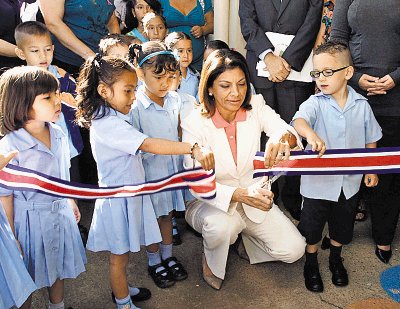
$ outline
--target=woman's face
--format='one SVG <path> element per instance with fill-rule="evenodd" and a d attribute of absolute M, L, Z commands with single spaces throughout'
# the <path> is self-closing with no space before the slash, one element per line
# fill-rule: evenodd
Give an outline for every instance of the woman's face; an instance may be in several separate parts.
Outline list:
<path fill-rule="evenodd" d="M 218 76 L 211 87 L 207 91 L 213 96 L 215 101 L 216 107 L 221 114 L 228 113 L 237 112 L 240 108 L 243 103 L 246 96 L 247 88 L 246 78 L 244 72 L 239 68 L 236 68 L 227 70 Z"/>
<path fill-rule="evenodd" d="M 143 0 L 137 0 L 132 10 L 133 15 L 137 18 L 139 22 L 142 22 L 143 17 L 148 13 L 154 12 L 150 5 Z"/>

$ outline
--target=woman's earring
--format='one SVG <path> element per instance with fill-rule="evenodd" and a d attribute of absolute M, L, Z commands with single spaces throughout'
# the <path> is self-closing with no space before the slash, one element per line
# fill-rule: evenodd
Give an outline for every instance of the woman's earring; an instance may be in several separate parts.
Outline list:
<path fill-rule="evenodd" d="M 209 95 L 211 97 L 214 95 L 210 92 Z"/>

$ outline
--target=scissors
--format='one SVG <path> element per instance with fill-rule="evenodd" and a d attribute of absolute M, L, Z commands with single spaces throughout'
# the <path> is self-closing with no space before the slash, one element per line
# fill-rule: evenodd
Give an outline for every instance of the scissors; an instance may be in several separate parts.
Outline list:
<path fill-rule="evenodd" d="M 278 174 L 272 177 L 269 176 L 267 180 L 262 183 L 261 188 L 265 189 L 269 191 L 271 191 L 272 183 L 276 181 L 282 174 Z"/>

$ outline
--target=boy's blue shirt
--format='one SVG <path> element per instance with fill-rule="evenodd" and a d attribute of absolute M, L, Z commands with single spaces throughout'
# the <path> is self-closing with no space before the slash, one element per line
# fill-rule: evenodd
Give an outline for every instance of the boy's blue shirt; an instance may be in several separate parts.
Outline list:
<path fill-rule="evenodd" d="M 359 94 L 351 87 L 347 86 L 349 92 L 347 100 L 343 111 L 331 95 L 327 95 L 320 93 L 311 96 L 308 100 L 301 104 L 298 112 L 294 115 L 293 120 L 299 118 L 303 118 L 317 134 L 321 139 L 325 141 L 327 149 L 338 149 L 365 148 L 365 145 L 371 143 L 378 141 L 382 136 L 381 129 L 366 98 Z M 300 190 L 302 195 L 309 198 L 338 201 L 342 189 L 347 199 L 348 199 L 358 192 L 363 175 L 333 175 L 315 176 L 303 175 L 301 178 L 301 186 Z M 305 149 L 310 149 L 309 144 Z"/>

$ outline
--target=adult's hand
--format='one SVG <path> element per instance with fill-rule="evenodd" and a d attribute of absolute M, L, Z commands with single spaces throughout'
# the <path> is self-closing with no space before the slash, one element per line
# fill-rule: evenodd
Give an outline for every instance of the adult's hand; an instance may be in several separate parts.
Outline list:
<path fill-rule="evenodd" d="M 395 87 L 395 83 L 391 76 L 390 75 L 386 75 L 383 77 L 378 79 L 375 83 L 374 87 L 368 88 L 367 91 L 368 92 L 367 95 L 369 96 L 386 94 L 388 90 L 389 90 Z"/>
<path fill-rule="evenodd" d="M 244 203 L 249 206 L 259 209 L 263 211 L 268 211 L 272 208 L 273 204 L 273 200 L 274 194 L 266 189 L 261 188 L 258 182 L 254 188 L 254 186 L 247 188 L 237 188 L 234 192 L 232 198 L 232 202 L 239 202 Z"/>
<path fill-rule="evenodd" d="M 271 75 L 267 78 L 271 81 L 274 82 L 280 82 L 285 81 L 290 72 L 290 66 L 282 57 L 274 55 L 271 51 L 264 58 L 264 62 L 266 65 L 266 70 L 268 70 L 270 74 Z"/>
<path fill-rule="evenodd" d="M 287 160 L 289 158 L 290 154 L 290 147 L 288 143 L 284 142 L 279 142 L 277 143 L 268 143 L 266 147 L 265 158 L 264 164 L 266 168 L 270 168 L 278 163 L 283 160 Z"/>
<path fill-rule="evenodd" d="M 203 30 L 201 26 L 193 26 L 191 29 L 191 33 L 195 38 L 199 38 L 203 36 Z"/>
<path fill-rule="evenodd" d="M 374 88 L 376 85 L 377 87 L 377 82 L 379 79 L 379 77 L 372 76 L 367 74 L 363 74 L 359 80 L 358 83 L 360 88 L 366 91 L 368 91 L 369 88 Z"/>

